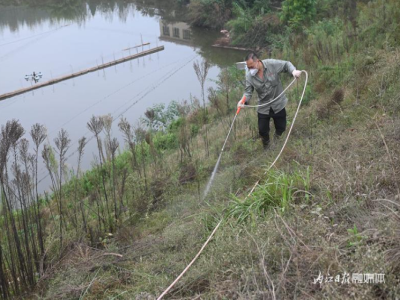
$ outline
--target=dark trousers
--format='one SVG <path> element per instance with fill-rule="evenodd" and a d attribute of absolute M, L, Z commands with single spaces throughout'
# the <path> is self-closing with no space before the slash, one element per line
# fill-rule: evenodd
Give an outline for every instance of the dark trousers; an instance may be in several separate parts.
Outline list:
<path fill-rule="evenodd" d="M 286 112 L 285 108 L 284 108 L 277 113 L 275 113 L 270 107 L 269 115 L 262 114 L 258 113 L 258 121 L 259 133 L 261 137 L 264 144 L 266 144 L 269 142 L 270 120 L 272 118 L 274 122 L 275 128 L 275 135 L 280 136 L 282 135 L 286 128 Z"/>

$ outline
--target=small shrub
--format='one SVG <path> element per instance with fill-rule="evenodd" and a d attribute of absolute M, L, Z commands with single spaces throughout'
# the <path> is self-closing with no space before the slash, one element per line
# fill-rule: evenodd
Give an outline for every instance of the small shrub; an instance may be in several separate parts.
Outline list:
<path fill-rule="evenodd" d="M 154 144 L 156 149 L 159 150 L 163 150 L 174 149 L 178 147 L 178 141 L 177 137 L 175 133 L 169 133 L 171 132 L 167 133 L 157 134 L 155 138 L 154 139 Z"/>
<path fill-rule="evenodd" d="M 180 168 L 179 183 L 182 184 L 188 183 L 194 181 L 197 173 L 196 168 L 192 162 L 184 162 Z"/>

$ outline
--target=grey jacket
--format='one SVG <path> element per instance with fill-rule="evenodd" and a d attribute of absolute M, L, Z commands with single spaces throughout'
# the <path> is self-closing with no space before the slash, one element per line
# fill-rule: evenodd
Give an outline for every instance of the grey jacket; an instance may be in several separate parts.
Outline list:
<path fill-rule="evenodd" d="M 246 86 L 244 96 L 246 96 L 246 104 L 248 104 L 252 96 L 254 89 L 257 91 L 258 97 L 258 103 L 259 105 L 270 101 L 279 95 L 283 90 L 279 75 L 280 73 L 285 72 L 290 74 L 296 69 L 291 62 L 287 61 L 272 59 L 266 59 L 262 61 L 264 68 L 263 80 L 262 81 L 258 75 L 253 76 L 248 72 L 246 76 Z M 270 106 L 276 114 L 285 107 L 288 100 L 284 93 L 280 98 L 268 105 L 256 108 L 258 113 L 269 115 Z"/>

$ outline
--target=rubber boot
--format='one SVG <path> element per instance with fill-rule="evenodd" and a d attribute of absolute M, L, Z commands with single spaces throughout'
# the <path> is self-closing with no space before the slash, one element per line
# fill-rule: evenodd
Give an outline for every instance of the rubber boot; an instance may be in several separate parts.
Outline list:
<path fill-rule="evenodd" d="M 261 136 L 262 144 L 263 144 L 263 148 L 264 150 L 268 150 L 270 147 L 270 142 L 269 138 L 264 138 L 266 137 Z"/>
<path fill-rule="evenodd" d="M 283 133 L 278 134 L 276 131 L 274 134 L 274 139 L 276 140 L 280 140 L 281 137 Z"/>
<path fill-rule="evenodd" d="M 274 135 L 274 139 L 273 137 L 274 146 L 275 145 L 281 140 L 282 134 L 282 132 L 279 136 L 275 131 Z"/>

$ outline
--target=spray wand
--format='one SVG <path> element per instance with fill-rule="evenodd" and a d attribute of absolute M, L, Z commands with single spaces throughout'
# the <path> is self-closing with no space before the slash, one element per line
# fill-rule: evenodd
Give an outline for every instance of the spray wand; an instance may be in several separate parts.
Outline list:
<path fill-rule="evenodd" d="M 234 118 L 232 122 L 229 130 L 219 155 L 218 159 L 214 168 L 212 174 L 204 192 L 203 196 L 203 200 L 207 195 L 214 179 L 216 173 L 218 169 L 220 163 L 221 157 L 230 134 L 236 119 L 241 109 L 241 106 L 239 106 L 237 110 Z M 246 100 L 246 96 L 242 96 L 244 97 L 240 100 L 240 104 L 244 104 Z"/>

